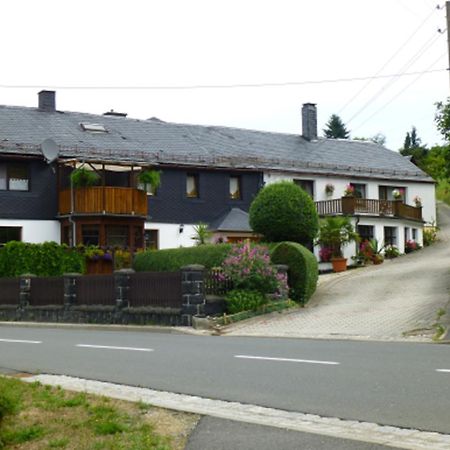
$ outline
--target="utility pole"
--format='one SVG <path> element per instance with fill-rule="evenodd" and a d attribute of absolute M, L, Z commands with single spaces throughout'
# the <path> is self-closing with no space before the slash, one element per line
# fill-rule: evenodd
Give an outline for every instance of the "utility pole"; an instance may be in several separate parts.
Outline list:
<path fill-rule="evenodd" d="M 450 1 L 446 1 L 446 13 L 447 31 L 447 35 L 448 53 L 449 63 L 448 67 L 449 75 L 449 82 L 450 80 Z"/>

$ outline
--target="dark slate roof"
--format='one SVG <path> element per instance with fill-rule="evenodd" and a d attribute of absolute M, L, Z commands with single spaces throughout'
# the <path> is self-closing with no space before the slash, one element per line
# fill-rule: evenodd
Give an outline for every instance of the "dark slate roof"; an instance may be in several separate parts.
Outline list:
<path fill-rule="evenodd" d="M 371 142 L 319 138 L 315 141 L 307 141 L 301 135 L 267 132 L 225 127 L 169 123 L 156 119 L 145 120 L 71 112 L 46 112 L 35 108 L 0 106 L 0 153 L 25 153 L 31 155 L 40 155 L 40 145 L 46 138 L 52 138 L 58 144 L 61 158 L 76 158 L 85 160 L 145 164 L 184 164 L 196 166 L 232 168 L 294 171 L 299 173 L 352 176 L 433 182 L 431 178 L 398 153 Z M 94 123 L 104 125 L 108 133 L 93 133 L 82 130 L 80 123 Z"/>
<path fill-rule="evenodd" d="M 238 208 L 232 208 L 232 209 L 210 224 L 209 228 L 214 231 L 233 232 L 253 232 L 249 224 L 249 214 L 246 212 Z"/>

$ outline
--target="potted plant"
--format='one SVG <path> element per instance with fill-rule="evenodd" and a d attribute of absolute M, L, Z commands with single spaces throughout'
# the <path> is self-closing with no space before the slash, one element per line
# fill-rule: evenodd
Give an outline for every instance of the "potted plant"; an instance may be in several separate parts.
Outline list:
<path fill-rule="evenodd" d="M 416 207 L 421 207 L 422 205 L 422 200 L 420 196 L 416 195 L 415 197 L 414 195 L 413 201 Z"/>
<path fill-rule="evenodd" d="M 83 167 L 79 167 L 72 171 L 70 175 L 70 179 L 73 187 L 76 188 L 88 187 L 93 186 L 98 184 L 100 180 L 99 174 L 92 170 L 89 170 Z"/>
<path fill-rule="evenodd" d="M 161 172 L 154 170 L 144 170 L 139 173 L 138 178 L 138 182 L 142 187 L 143 189 L 152 194 L 155 193 L 160 184 L 161 180 Z"/>
<path fill-rule="evenodd" d="M 328 217 L 320 223 L 318 242 L 321 246 L 330 248 L 332 253 L 331 260 L 334 272 L 338 272 L 346 270 L 347 266 L 347 259 L 343 257 L 342 248 L 351 242 L 359 239 L 358 235 L 354 230 L 354 228 L 349 218 L 344 216 L 338 216 L 334 217 Z"/>
<path fill-rule="evenodd" d="M 405 190 L 400 188 L 401 189 L 395 189 L 392 191 L 392 195 L 395 201 L 396 200 L 402 200 L 405 192 Z"/>
<path fill-rule="evenodd" d="M 383 263 L 384 259 L 382 252 L 385 248 L 384 246 L 379 245 L 379 243 L 377 239 L 373 238 L 368 243 L 372 254 L 371 258 L 372 264 L 377 265 Z"/>
<path fill-rule="evenodd" d="M 352 184 L 348 184 L 345 189 L 344 192 L 344 197 L 353 197 L 355 192 L 355 189 L 353 185 Z"/>
<path fill-rule="evenodd" d="M 325 185 L 325 192 L 327 196 L 331 196 L 334 193 L 335 187 L 333 184 L 329 183 Z"/>

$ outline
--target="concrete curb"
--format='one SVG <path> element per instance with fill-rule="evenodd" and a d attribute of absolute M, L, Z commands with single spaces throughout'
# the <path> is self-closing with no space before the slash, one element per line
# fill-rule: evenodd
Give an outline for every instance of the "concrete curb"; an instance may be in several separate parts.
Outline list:
<path fill-rule="evenodd" d="M 432 448 L 436 450 L 448 450 L 450 443 L 450 435 L 431 431 L 427 431 L 383 425 L 375 423 L 321 416 L 312 414 L 288 411 L 255 405 L 219 400 L 214 400 L 197 396 L 178 394 L 146 388 L 142 388 L 64 376 L 46 375 L 39 375 L 22 379 L 27 382 L 39 381 L 46 385 L 60 386 L 65 389 L 110 397 L 130 401 L 139 401 L 160 407 L 231 420 L 321 435 L 413 450 L 428 450 Z"/>
<path fill-rule="evenodd" d="M 0 327 L 4 326 L 15 327 L 40 328 L 69 329 L 77 329 L 109 331 L 125 331 L 158 333 L 175 334 L 200 334 L 197 333 L 189 327 L 183 328 L 185 327 L 154 326 L 124 325 L 113 325 L 91 324 L 53 323 L 39 322 L 11 322 L 5 321 L 0 323 Z"/>

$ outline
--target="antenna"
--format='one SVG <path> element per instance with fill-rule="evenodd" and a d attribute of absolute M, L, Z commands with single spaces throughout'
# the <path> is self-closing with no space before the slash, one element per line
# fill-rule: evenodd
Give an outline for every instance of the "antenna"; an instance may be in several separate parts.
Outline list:
<path fill-rule="evenodd" d="M 41 150 L 44 157 L 47 163 L 50 164 L 55 160 L 57 159 L 59 152 L 58 147 L 56 143 L 53 139 L 49 138 L 49 139 L 44 140 L 41 145 Z"/>

